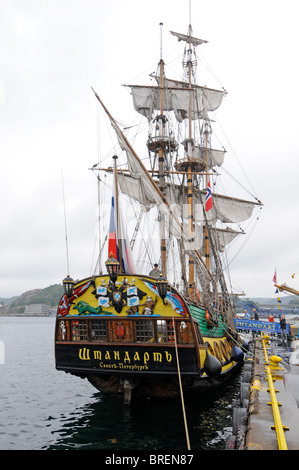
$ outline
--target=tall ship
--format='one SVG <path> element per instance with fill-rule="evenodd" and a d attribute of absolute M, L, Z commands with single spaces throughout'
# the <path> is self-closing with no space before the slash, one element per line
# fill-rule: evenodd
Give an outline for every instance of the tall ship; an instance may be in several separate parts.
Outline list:
<path fill-rule="evenodd" d="M 183 48 L 181 80 L 168 78 L 162 50 L 156 71 L 150 75 L 150 85 L 126 85 L 132 96 L 134 109 L 147 127 L 146 144 L 141 150 L 136 151 L 127 135 L 127 129 L 123 128 L 107 109 L 99 95 L 93 90 L 99 105 L 115 133 L 117 144 L 106 168 L 98 162 L 92 169 L 101 185 L 103 171 L 109 179 L 111 208 L 107 217 L 100 211 L 100 221 L 106 234 L 100 249 L 99 261 L 93 275 L 75 282 L 69 274 L 63 281 L 65 292 L 58 305 L 55 335 L 56 369 L 87 379 L 97 389 L 104 393 L 123 396 L 125 403 L 146 398 L 172 398 L 188 392 L 198 393 L 220 386 L 230 378 L 244 357 L 234 322 L 234 298 L 227 286 L 227 272 L 224 268 L 223 255 L 226 246 L 241 233 L 240 222 L 251 219 L 254 209 L 262 205 L 258 199 L 246 200 L 221 194 L 216 190 L 218 178 L 225 158 L 225 150 L 214 146 L 212 137 L 213 113 L 219 108 L 227 92 L 197 84 L 197 49 L 207 42 L 194 36 L 190 24 L 186 34 L 171 31 L 171 39 Z"/>

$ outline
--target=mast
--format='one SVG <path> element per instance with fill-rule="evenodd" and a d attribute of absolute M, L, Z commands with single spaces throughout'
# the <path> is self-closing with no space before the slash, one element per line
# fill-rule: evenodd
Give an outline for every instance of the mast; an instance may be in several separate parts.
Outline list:
<path fill-rule="evenodd" d="M 162 139 L 163 141 L 165 124 L 164 115 L 164 93 L 163 91 L 164 85 L 163 81 L 164 77 L 164 62 L 162 56 L 162 31 L 163 23 L 160 23 L 160 60 L 159 64 L 160 74 L 160 93 L 161 111 L 161 115 L 157 117 L 157 123 L 161 129 Z M 161 242 L 161 269 L 163 277 L 167 277 L 166 250 L 165 225 L 165 218 L 164 214 L 160 212 L 159 216 L 160 218 Z M 160 191 L 164 194 L 165 185 L 164 166 L 164 150 L 162 144 L 158 149 L 159 175 L 159 187 Z"/>
<path fill-rule="evenodd" d="M 195 240 L 194 209 L 194 202 L 193 198 L 194 186 L 194 173 L 205 171 L 206 165 L 203 159 L 194 157 L 194 152 L 195 144 L 192 131 L 192 121 L 194 97 L 196 90 L 191 76 L 195 74 L 195 70 L 197 63 L 195 53 L 192 48 L 206 42 L 192 37 L 191 14 L 191 2 L 190 7 L 188 34 L 184 35 L 173 32 L 170 33 L 178 37 L 178 41 L 183 40 L 186 44 L 184 52 L 183 66 L 188 88 L 189 97 L 188 112 L 188 131 L 187 138 L 182 144 L 184 145 L 185 157 L 176 163 L 176 168 L 178 171 L 187 172 L 187 194 L 188 216 L 188 232 L 189 240 L 192 244 Z M 195 266 L 193 257 L 189 254 L 188 261 L 189 280 L 188 285 L 188 292 L 190 300 L 195 300 Z"/>
<path fill-rule="evenodd" d="M 195 187 L 198 186 L 198 179 L 197 172 L 201 175 L 206 188 L 208 187 L 209 175 L 208 144 L 208 117 L 207 112 L 211 111 L 220 105 L 220 102 L 212 104 L 211 96 L 220 93 L 215 90 L 203 89 L 197 85 L 194 78 L 197 66 L 196 47 L 207 42 L 192 36 L 191 15 L 191 0 L 189 2 L 189 25 L 187 35 L 185 35 L 171 31 L 172 34 L 177 37 L 179 41 L 185 41 L 183 65 L 185 82 L 177 82 L 177 87 L 181 86 L 186 82 L 186 90 L 189 94 L 188 101 L 188 110 L 185 111 L 183 118 L 187 118 L 187 137 L 183 143 L 185 149 L 184 158 L 177 161 L 175 166 L 178 171 L 187 171 L 187 193 L 188 215 L 188 233 L 190 242 L 194 244 L 196 226 L 194 218 L 194 207 Z M 195 261 L 190 252 L 188 258 L 189 279 L 188 288 L 189 294 L 189 298 L 194 301 L 196 300 L 195 294 L 196 290 L 195 283 Z M 207 270 L 210 271 L 210 240 L 206 214 L 204 213 L 205 224 L 203 228 L 204 234 L 204 244 L 205 262 Z M 196 143 L 196 134 L 193 135 L 193 120 L 202 120 L 204 125 L 201 129 L 201 144 Z M 210 297 L 210 288 L 207 284 L 204 288 L 206 300 Z M 217 285 L 214 281 L 214 290 Z M 210 98 L 206 95 L 211 93 Z M 203 96 L 205 101 L 202 101 Z"/>
<path fill-rule="evenodd" d="M 207 225 L 206 222 L 204 227 L 205 235 L 205 256 L 207 268 L 210 269 L 210 256 L 209 237 Z M 206 166 L 208 169 L 208 131 L 206 127 L 205 132 L 205 156 Z M 208 187 L 208 175 L 206 172 L 205 181 L 205 185 L 207 189 Z"/>
<path fill-rule="evenodd" d="M 193 204 L 193 181 L 192 168 L 190 156 L 189 151 L 187 155 L 189 161 L 188 168 L 187 182 L 188 190 L 188 213 L 189 233 L 190 241 L 194 241 L 194 227 Z M 190 17 L 189 30 L 189 48 L 187 52 L 187 58 L 188 76 L 190 93 L 189 94 L 189 137 L 188 150 L 191 151 L 192 135 L 192 121 L 191 117 L 192 111 L 192 91 L 191 93 L 192 85 L 192 59 L 191 38 L 192 34 L 191 19 Z M 195 288 L 194 283 L 195 279 L 194 274 L 194 261 L 193 257 L 189 256 L 189 296 L 193 299 L 195 292 Z"/>

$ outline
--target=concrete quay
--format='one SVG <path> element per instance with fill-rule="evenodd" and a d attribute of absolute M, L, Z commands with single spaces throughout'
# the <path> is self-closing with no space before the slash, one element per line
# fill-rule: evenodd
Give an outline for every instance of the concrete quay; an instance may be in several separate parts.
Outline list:
<path fill-rule="evenodd" d="M 273 338 L 269 338 L 266 342 L 262 340 L 262 335 L 254 338 L 253 363 L 252 375 L 250 383 L 250 394 L 249 398 L 247 419 L 245 443 L 242 450 L 299 450 L 299 362 L 292 360 L 292 355 L 299 355 L 299 350 L 291 352 L 290 348 L 282 347 L 280 339 Z M 275 427 L 275 410 L 273 410 L 269 386 L 269 380 L 274 383 L 274 395 L 277 399 L 278 421 L 280 420 L 280 436 L 277 424 Z M 270 366 L 271 374 L 270 380 L 267 373 L 267 366 Z M 285 440 L 285 444 L 283 448 L 280 442 L 280 437 Z M 267 345 L 265 349 L 265 342 Z"/>

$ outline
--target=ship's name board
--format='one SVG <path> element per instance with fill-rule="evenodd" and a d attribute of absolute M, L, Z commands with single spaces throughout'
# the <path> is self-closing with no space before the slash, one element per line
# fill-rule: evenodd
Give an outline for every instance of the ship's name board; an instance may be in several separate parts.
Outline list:
<path fill-rule="evenodd" d="M 149 370 L 152 366 L 166 364 L 173 365 L 174 358 L 173 354 L 166 350 L 160 352 L 147 350 L 148 351 L 107 350 L 101 350 L 91 349 L 87 347 L 79 348 L 78 355 L 79 361 L 91 361 L 92 363 L 100 368 L 126 370 L 136 371 Z"/>
<path fill-rule="evenodd" d="M 246 330 L 258 331 L 262 331 L 276 333 L 281 333 L 281 330 L 280 323 L 274 322 L 267 322 L 251 320 L 235 319 L 235 325 L 237 329 Z M 287 324 L 286 327 L 286 332 L 288 335 L 289 331 L 289 324 Z"/>

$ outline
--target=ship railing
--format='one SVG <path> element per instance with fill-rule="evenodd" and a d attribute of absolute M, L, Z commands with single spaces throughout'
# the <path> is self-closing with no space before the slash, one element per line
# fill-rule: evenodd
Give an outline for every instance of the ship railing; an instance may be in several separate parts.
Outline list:
<path fill-rule="evenodd" d="M 174 327 L 178 340 L 178 344 L 185 344 L 194 345 L 194 343 L 190 321 L 178 319 L 174 321 L 168 317 L 159 317 L 159 319 L 152 318 L 128 317 L 122 318 L 118 317 L 114 318 L 108 318 L 84 317 L 74 316 L 73 318 L 69 317 L 63 317 L 57 321 L 56 332 L 56 341 L 99 342 L 107 342 L 150 343 L 174 343 Z"/>

